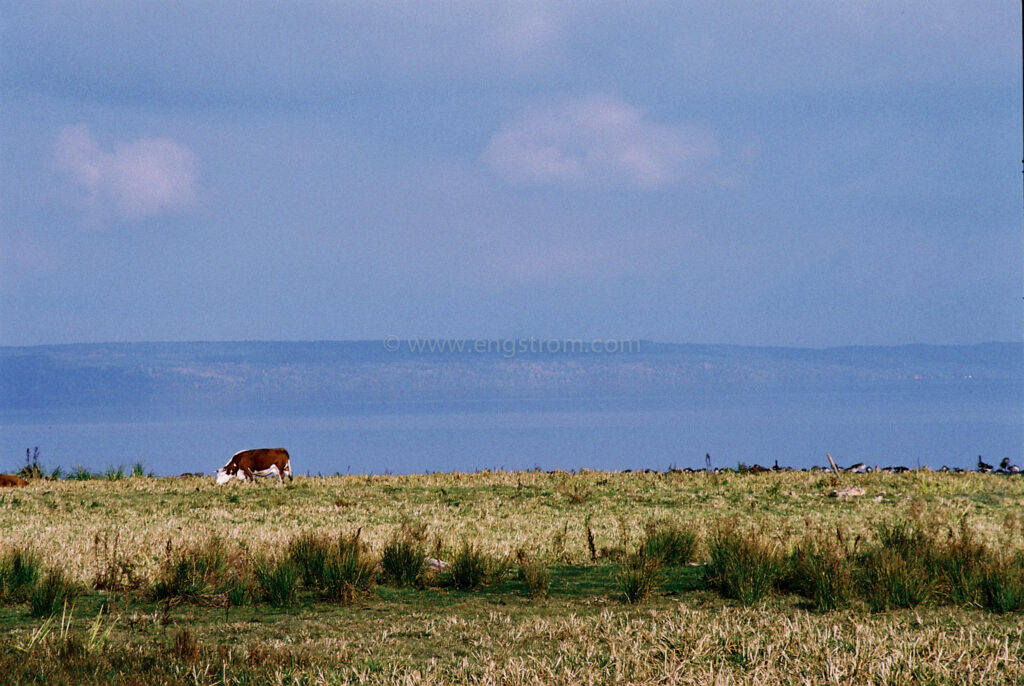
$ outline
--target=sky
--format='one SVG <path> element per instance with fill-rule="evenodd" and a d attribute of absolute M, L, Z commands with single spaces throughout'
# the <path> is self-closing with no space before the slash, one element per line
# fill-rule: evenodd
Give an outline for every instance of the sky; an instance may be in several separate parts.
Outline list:
<path fill-rule="evenodd" d="M 122 341 L 438 338 L 591 338 L 813 347 L 918 343 L 954 344 L 1024 340 L 1024 245 L 1022 241 L 1021 8 L 1009 2 L 458 2 L 237 2 L 0 2 L 0 345 Z"/>

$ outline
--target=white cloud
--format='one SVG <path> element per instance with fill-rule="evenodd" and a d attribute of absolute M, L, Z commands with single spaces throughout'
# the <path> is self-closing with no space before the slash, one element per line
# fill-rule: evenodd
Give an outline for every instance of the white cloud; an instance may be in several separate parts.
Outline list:
<path fill-rule="evenodd" d="M 125 143 L 115 143 L 113 153 L 102 149 L 87 125 L 79 124 L 61 128 L 54 146 L 54 158 L 58 169 L 66 173 L 75 185 L 86 191 L 88 209 L 98 217 L 113 215 L 129 219 L 136 219 L 169 211 L 186 209 L 195 201 L 195 155 L 185 146 L 167 138 L 141 138 Z"/>
<path fill-rule="evenodd" d="M 641 110 L 614 97 L 598 95 L 550 106 L 529 109 L 506 123 L 491 139 L 483 154 L 484 159 L 495 171 L 515 182 L 592 186 L 626 185 L 648 190 L 703 180 L 709 170 L 708 164 L 720 154 L 714 134 L 701 127 L 684 124 L 665 124 L 649 121 Z"/>

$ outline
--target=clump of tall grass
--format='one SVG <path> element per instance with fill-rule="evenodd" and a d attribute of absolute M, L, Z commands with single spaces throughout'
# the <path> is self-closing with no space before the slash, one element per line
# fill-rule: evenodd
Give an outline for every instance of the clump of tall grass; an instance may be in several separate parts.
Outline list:
<path fill-rule="evenodd" d="M 963 519 L 957 532 L 950 531 L 949 537 L 943 546 L 931 541 L 926 549 L 929 571 L 935 579 L 936 593 L 955 604 L 979 606 L 984 602 L 983 582 L 986 573 L 992 563 L 990 552 L 983 544 L 975 540 L 973 533 Z"/>
<path fill-rule="evenodd" d="M 255 578 L 265 600 L 275 607 L 285 607 L 293 605 L 296 599 L 301 572 L 297 564 L 286 556 L 278 560 L 267 558 L 257 558 L 253 565 Z M 229 590 L 229 600 L 233 601 L 230 595 Z"/>
<path fill-rule="evenodd" d="M 212 536 L 199 543 L 173 551 L 169 540 L 166 550 L 166 556 L 161 566 L 152 592 L 156 599 L 178 598 L 193 601 L 201 601 L 213 594 L 221 591 L 227 585 L 229 565 L 228 555 L 225 543 L 217 536 Z"/>
<path fill-rule="evenodd" d="M 32 616 L 39 617 L 46 617 L 54 614 L 68 603 L 72 603 L 81 592 L 81 588 L 64 572 L 59 569 L 50 569 L 42 579 L 32 589 L 29 595 L 29 605 Z"/>
<path fill-rule="evenodd" d="M 992 559 L 980 578 L 979 586 L 983 605 L 989 609 L 998 613 L 1017 612 L 1024 610 L 1024 554 L 1019 551 L 1012 556 L 1008 555 Z"/>
<path fill-rule="evenodd" d="M 484 585 L 491 575 L 494 562 L 489 556 L 467 540 L 463 540 L 460 546 L 453 555 L 448 570 L 453 585 L 457 588 L 463 590 L 472 590 Z"/>
<path fill-rule="evenodd" d="M 138 461 L 133 465 L 129 474 L 130 478 L 144 478 L 154 477 L 154 472 L 145 470 L 145 466 L 142 461 Z"/>
<path fill-rule="evenodd" d="M 626 602 L 633 604 L 641 603 L 649 597 L 656 589 L 663 561 L 659 555 L 650 555 L 642 545 L 637 551 L 627 556 L 617 575 L 616 580 Z"/>
<path fill-rule="evenodd" d="M 936 574 L 936 561 L 941 556 L 934 538 L 925 531 L 919 522 L 900 519 L 877 527 L 878 543 L 857 557 L 858 579 L 862 596 L 872 610 L 881 611 L 893 608 L 907 608 L 916 606 L 931 598 L 935 590 Z"/>
<path fill-rule="evenodd" d="M 30 549 L 20 547 L 8 551 L 0 559 L 0 602 L 20 601 L 25 599 L 42 575 L 42 565 L 40 557 Z"/>
<path fill-rule="evenodd" d="M 645 526 L 645 537 L 642 546 L 647 557 L 659 560 L 662 565 L 671 567 L 684 565 L 694 560 L 698 538 L 696 532 L 689 528 L 669 520 L 652 520 Z"/>
<path fill-rule="evenodd" d="M 907 608 L 917 606 L 929 598 L 932 593 L 932 581 L 923 565 L 913 559 L 904 556 L 895 551 L 880 547 L 867 552 L 859 561 L 858 575 L 862 595 L 872 610 L 881 611 L 893 608 Z"/>
<path fill-rule="evenodd" d="M 705 582 L 725 597 L 736 599 L 747 606 L 767 596 L 783 579 L 784 565 L 782 556 L 777 546 L 755 532 L 744 532 L 732 525 L 725 525 L 715 532 L 708 543 L 709 561 L 705 568 Z"/>
<path fill-rule="evenodd" d="M 381 552 L 380 560 L 383 576 L 386 581 L 397 586 L 413 586 L 421 579 L 425 564 L 425 551 L 422 545 L 410 536 L 398 534 L 387 542 Z"/>
<path fill-rule="evenodd" d="M 325 560 L 321 579 L 318 584 L 323 594 L 327 599 L 347 604 L 352 602 L 361 594 L 373 588 L 376 564 L 360 540 L 360 530 L 354 534 L 349 536 L 340 534 Z"/>
<path fill-rule="evenodd" d="M 125 469 L 123 465 L 119 465 L 115 467 L 113 466 L 108 467 L 103 473 L 102 478 L 108 481 L 117 481 L 124 480 L 126 477 Z"/>
<path fill-rule="evenodd" d="M 35 446 L 34 451 L 26 448 L 25 466 L 20 470 L 17 475 L 22 478 L 28 480 L 45 478 L 46 473 L 39 460 L 39 447 Z"/>
<path fill-rule="evenodd" d="M 808 599 L 812 608 L 820 612 L 826 612 L 849 606 L 856 594 L 855 571 L 854 564 L 843 545 L 841 532 L 837 540 L 816 540 L 808 538 L 799 543 L 790 554 L 785 564 L 786 569 L 784 583 L 788 589 Z"/>
<path fill-rule="evenodd" d="M 119 533 L 115 533 L 112 540 L 107 533 L 98 534 L 94 538 L 94 547 L 97 565 L 97 570 L 93 578 L 93 588 L 98 590 L 117 591 L 137 590 L 145 582 L 137 570 L 137 566 L 133 558 L 121 550 Z"/>
<path fill-rule="evenodd" d="M 83 466 L 79 464 L 75 469 L 68 473 L 65 479 L 75 481 L 86 481 L 99 478 Z"/>
<path fill-rule="evenodd" d="M 525 584 L 529 597 L 534 598 L 547 598 L 549 591 L 551 574 L 549 566 L 545 560 L 533 557 L 520 548 L 516 554 L 518 565 L 518 578 Z"/>
<path fill-rule="evenodd" d="M 320 584 L 323 577 L 326 561 L 330 557 L 333 545 L 330 538 L 312 533 L 306 532 L 290 540 L 287 549 L 287 556 L 297 567 L 301 576 L 302 583 L 308 586 L 314 587 Z"/>
<path fill-rule="evenodd" d="M 287 548 L 286 557 L 303 585 L 316 589 L 326 599 L 344 603 L 353 602 L 358 594 L 372 588 L 376 564 L 359 538 L 361 533 L 358 529 L 354 535 L 340 534 L 336 539 L 312 533 L 304 533 L 291 540 Z"/>

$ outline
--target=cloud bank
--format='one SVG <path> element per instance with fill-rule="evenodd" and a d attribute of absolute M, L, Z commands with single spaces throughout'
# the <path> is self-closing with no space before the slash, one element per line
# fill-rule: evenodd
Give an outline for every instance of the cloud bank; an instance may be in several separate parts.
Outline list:
<path fill-rule="evenodd" d="M 98 217 L 116 216 L 125 219 L 138 219 L 168 211 L 187 209 L 195 200 L 195 178 L 196 158 L 190 149 L 170 139 L 162 138 L 141 138 L 125 143 L 115 143 L 113 152 L 103 151 L 87 124 L 62 127 L 54 145 L 54 158 L 57 169 L 65 173 L 74 185 L 85 191 L 87 208 Z"/>
<path fill-rule="evenodd" d="M 653 190 L 702 180 L 706 177 L 709 163 L 719 155 L 719 148 L 714 135 L 706 129 L 685 124 L 664 124 L 650 121 L 641 110 L 615 97 L 596 95 L 524 111 L 505 124 L 492 137 L 483 154 L 484 161 L 496 172 L 514 182 L 579 186 L 625 186 L 645 190 Z"/>

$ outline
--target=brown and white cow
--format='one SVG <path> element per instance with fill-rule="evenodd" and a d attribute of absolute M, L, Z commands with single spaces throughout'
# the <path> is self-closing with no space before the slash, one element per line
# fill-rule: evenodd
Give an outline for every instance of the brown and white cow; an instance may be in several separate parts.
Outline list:
<path fill-rule="evenodd" d="M 14 475 L 0 474 L 0 487 L 19 487 L 28 486 L 28 481 L 19 477 Z"/>
<path fill-rule="evenodd" d="M 283 448 L 242 450 L 231 457 L 228 464 L 216 472 L 216 483 L 225 484 L 233 478 L 241 480 L 254 480 L 254 476 L 277 476 L 283 484 L 285 474 L 291 480 L 293 479 L 288 451 Z"/>

